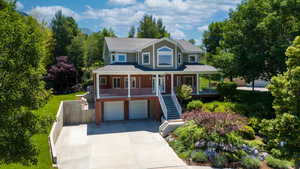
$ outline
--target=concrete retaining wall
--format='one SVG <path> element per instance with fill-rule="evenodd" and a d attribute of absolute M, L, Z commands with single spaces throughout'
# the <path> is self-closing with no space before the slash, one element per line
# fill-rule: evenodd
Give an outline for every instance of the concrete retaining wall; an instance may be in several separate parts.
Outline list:
<path fill-rule="evenodd" d="M 64 104 L 65 103 L 61 102 L 59 108 L 57 112 L 56 119 L 52 126 L 50 133 L 48 137 L 49 144 L 50 148 L 51 157 L 52 157 L 53 166 L 56 167 L 57 167 L 57 155 L 55 147 L 55 144 L 63 127 L 63 108 Z"/>
<path fill-rule="evenodd" d="M 54 167 L 58 167 L 57 164 L 57 153 L 55 147 L 56 142 L 64 125 L 71 124 L 78 124 L 95 122 L 95 111 L 94 109 L 86 110 L 82 110 L 81 104 L 81 100 L 76 100 L 74 101 L 62 101 L 57 112 L 56 118 L 52 126 L 50 133 L 48 137 L 49 144 L 52 161 Z"/>
<path fill-rule="evenodd" d="M 80 100 L 76 100 L 74 101 L 64 101 L 63 112 L 63 116 L 64 124 L 79 124 L 90 123 L 95 122 L 95 109 L 83 110 L 82 111 L 81 102 Z"/>

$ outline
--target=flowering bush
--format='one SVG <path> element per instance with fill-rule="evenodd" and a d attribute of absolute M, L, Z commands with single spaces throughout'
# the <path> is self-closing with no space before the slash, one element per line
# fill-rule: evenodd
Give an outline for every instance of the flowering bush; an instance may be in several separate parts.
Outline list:
<path fill-rule="evenodd" d="M 192 111 L 184 113 L 182 117 L 185 121 L 189 121 L 191 120 L 195 121 L 196 124 L 202 127 L 208 132 L 213 133 L 217 133 L 221 135 L 224 135 L 231 132 L 236 131 L 237 131 L 246 125 L 247 122 L 245 118 L 237 114 L 226 113 L 220 112 L 204 112 L 200 110 L 192 110 Z"/>

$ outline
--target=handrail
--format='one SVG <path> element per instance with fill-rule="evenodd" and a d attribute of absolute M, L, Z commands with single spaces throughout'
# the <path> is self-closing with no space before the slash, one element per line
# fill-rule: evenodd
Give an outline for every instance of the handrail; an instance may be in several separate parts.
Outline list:
<path fill-rule="evenodd" d="M 180 116 L 182 113 L 182 108 L 180 104 L 174 91 L 172 91 L 171 97 L 179 114 Z"/>
<path fill-rule="evenodd" d="M 158 95 L 159 100 L 163 113 L 166 120 L 168 119 L 167 112 L 167 110 L 163 97 L 162 97 L 160 89 L 159 88 Z"/>

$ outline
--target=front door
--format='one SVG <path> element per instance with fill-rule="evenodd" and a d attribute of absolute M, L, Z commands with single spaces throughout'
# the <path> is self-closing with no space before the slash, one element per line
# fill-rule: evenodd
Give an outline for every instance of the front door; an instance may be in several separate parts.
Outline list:
<path fill-rule="evenodd" d="M 158 81 L 160 91 L 163 93 L 165 92 L 165 76 L 159 76 Z M 156 90 L 156 76 L 153 76 L 152 80 L 153 92 L 157 91 Z"/>

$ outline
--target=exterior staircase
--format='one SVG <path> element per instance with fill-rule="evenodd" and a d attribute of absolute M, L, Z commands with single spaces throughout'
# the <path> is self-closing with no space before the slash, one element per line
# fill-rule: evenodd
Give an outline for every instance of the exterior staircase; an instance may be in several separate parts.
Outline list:
<path fill-rule="evenodd" d="M 178 111 L 172 98 L 170 95 L 164 95 L 162 96 L 166 106 L 167 112 L 167 117 L 168 115 L 167 119 L 170 120 L 180 119 L 180 113 Z"/>

